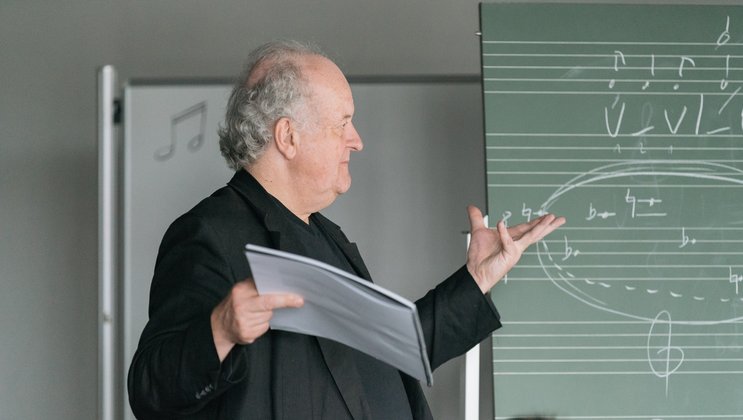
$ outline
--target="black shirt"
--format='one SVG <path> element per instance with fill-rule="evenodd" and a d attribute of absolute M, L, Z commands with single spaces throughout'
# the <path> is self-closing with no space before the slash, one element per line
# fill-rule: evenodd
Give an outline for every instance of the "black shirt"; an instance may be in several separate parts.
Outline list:
<path fill-rule="evenodd" d="M 348 347 L 354 361 L 367 397 L 366 403 L 373 419 L 386 419 L 413 420 L 406 393 L 398 370 L 364 353 Z M 278 200 L 274 200 L 282 215 L 290 221 L 291 228 L 289 232 L 290 238 L 304 251 L 303 255 L 326 263 L 348 272 L 357 274 L 339 247 L 314 220 L 314 214 L 309 217 L 309 225 L 297 217 L 282 205 Z M 308 390 L 306 396 L 317 400 L 321 405 L 334 404 L 345 404 L 329 372 L 323 373 L 313 385 L 316 389 Z M 313 341 L 311 354 L 300 356 L 300 359 L 313 358 L 315 363 L 323 358 L 315 337 L 308 337 Z M 313 361 L 307 360 L 311 365 Z"/>

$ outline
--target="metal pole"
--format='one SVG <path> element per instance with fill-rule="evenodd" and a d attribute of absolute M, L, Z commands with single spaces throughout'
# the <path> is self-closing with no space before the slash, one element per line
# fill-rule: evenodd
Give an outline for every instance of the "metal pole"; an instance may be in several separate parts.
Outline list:
<path fill-rule="evenodd" d="M 115 221 L 116 203 L 116 154 L 114 128 L 114 95 L 116 80 L 116 72 L 112 66 L 108 65 L 98 70 L 98 152 L 99 156 L 98 169 L 99 216 L 98 221 L 99 282 L 98 325 L 98 418 L 102 420 L 113 420 L 115 407 L 115 303 L 114 294 L 116 270 L 115 265 L 115 257 L 116 225 Z"/>

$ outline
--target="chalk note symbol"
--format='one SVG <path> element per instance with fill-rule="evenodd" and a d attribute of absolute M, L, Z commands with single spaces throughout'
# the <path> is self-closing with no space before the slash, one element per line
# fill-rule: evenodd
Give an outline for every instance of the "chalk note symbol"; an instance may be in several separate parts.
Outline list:
<path fill-rule="evenodd" d="M 724 90 L 726 89 L 728 85 L 728 81 L 730 64 L 730 55 L 728 54 L 726 55 L 725 72 L 725 76 L 721 79 L 720 86 L 720 90 Z"/>
<path fill-rule="evenodd" d="M 732 269 L 732 265 L 730 268 L 729 266 L 729 282 L 734 284 L 735 286 L 735 292 L 737 296 L 739 293 L 739 285 L 743 279 L 743 275 L 735 273 L 733 273 Z"/>
<path fill-rule="evenodd" d="M 678 131 L 678 129 L 685 116 L 687 111 L 687 107 L 683 106 L 682 112 L 677 120 L 675 125 L 672 126 L 668 113 L 668 109 L 664 109 L 664 114 L 667 125 L 671 134 L 676 134 Z"/>
<path fill-rule="evenodd" d="M 626 61 L 624 55 L 621 51 L 615 49 L 614 54 L 614 71 L 617 72 L 619 71 L 619 63 L 621 59 L 621 65 L 626 65 Z M 609 83 L 609 88 L 611 89 L 614 87 L 615 83 L 615 79 L 611 79 Z"/>
<path fill-rule="evenodd" d="M 202 101 L 176 114 L 171 117 L 171 135 L 170 144 L 161 147 L 156 150 L 154 154 L 155 161 L 164 161 L 173 157 L 175 153 L 177 144 L 184 134 L 188 139 L 186 142 L 187 148 L 192 151 L 197 151 L 203 145 L 204 141 L 206 125 L 207 109 L 206 101 Z"/>
<path fill-rule="evenodd" d="M 512 214 L 513 213 L 507 210 L 503 213 L 502 217 L 503 223 L 504 221 L 505 226 L 508 226 L 508 220 L 511 218 Z"/>
<path fill-rule="evenodd" d="M 691 238 L 687 235 L 685 231 L 685 227 L 682 227 L 681 235 L 682 237 L 681 241 L 681 245 L 679 245 L 679 248 L 682 248 L 689 244 L 695 245 L 693 244 L 697 243 L 695 238 Z"/>
<path fill-rule="evenodd" d="M 726 15 L 726 21 L 725 30 L 719 35 L 717 40 L 716 43 L 716 49 L 726 44 L 730 39 L 729 29 L 730 23 L 730 17 Z"/>
<path fill-rule="evenodd" d="M 652 207 L 656 204 L 662 203 L 664 201 L 662 199 L 654 198 L 655 197 L 639 199 L 635 195 L 630 195 L 631 189 L 628 188 L 625 197 L 625 202 L 631 205 L 631 216 L 633 219 L 639 217 L 663 217 L 668 214 L 664 212 L 649 213 L 651 212 L 640 213 L 637 209 L 638 204 L 648 205 L 646 207 Z"/>
<path fill-rule="evenodd" d="M 614 131 L 611 129 L 609 121 L 609 108 L 605 106 L 604 113 L 607 132 L 610 137 L 617 137 L 621 126 L 624 114 L 626 103 L 622 101 L 622 106 L 621 106 L 615 127 Z M 616 100 L 612 106 L 612 110 L 616 104 Z"/>
<path fill-rule="evenodd" d="M 527 218 L 527 222 L 531 221 L 532 213 L 533 213 L 531 208 L 527 208 L 525 204 L 526 203 L 522 203 L 522 216 L 526 217 Z"/>
<path fill-rule="evenodd" d="M 697 66 L 695 62 L 691 57 L 687 56 L 681 56 L 680 58 L 680 62 L 678 70 L 678 74 L 680 78 L 683 78 L 683 71 L 686 63 L 688 63 L 693 67 Z"/>
<path fill-rule="evenodd" d="M 723 104 L 718 111 L 718 115 L 721 115 L 723 111 L 732 100 L 740 91 L 743 86 L 739 86 L 728 98 Z"/>
<path fill-rule="evenodd" d="M 567 236 L 564 236 L 564 240 L 565 248 L 564 256 L 562 259 L 563 262 L 572 256 L 576 257 L 580 254 L 580 250 L 576 249 L 569 245 L 569 244 Z M 571 277 L 573 277 L 572 274 Z"/>
<path fill-rule="evenodd" d="M 612 212 L 604 211 L 599 213 L 597 209 L 593 207 L 592 203 L 589 203 L 589 214 L 587 218 L 586 216 L 586 220 L 592 220 L 597 216 L 605 220 L 610 217 L 615 216 L 616 216 L 616 213 Z"/>

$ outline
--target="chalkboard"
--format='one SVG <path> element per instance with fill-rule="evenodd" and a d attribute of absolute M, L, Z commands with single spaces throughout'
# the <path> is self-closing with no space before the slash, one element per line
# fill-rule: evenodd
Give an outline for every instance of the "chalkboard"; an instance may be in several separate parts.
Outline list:
<path fill-rule="evenodd" d="M 364 150 L 351 157 L 352 188 L 323 213 L 340 225 L 351 240 L 357 242 L 375 282 L 410 299 L 416 299 L 464 263 L 466 217 L 465 206 L 472 202 L 484 206 L 484 177 L 481 85 L 478 75 L 428 77 L 350 78 L 356 108 L 354 123 L 364 142 Z M 228 181 L 232 175 L 219 153 L 216 134 L 231 87 L 227 82 L 177 81 L 134 81 L 125 86 L 123 98 L 123 140 L 121 209 L 121 283 L 120 310 L 123 333 L 118 381 L 122 401 L 126 401 L 125 375 L 146 321 L 149 290 L 158 246 L 166 228 L 174 219 Z M 437 385 L 431 391 L 445 398 L 428 397 L 433 408 L 447 413 L 446 418 L 455 417 L 458 408 L 459 372 L 443 367 L 437 370 Z M 133 418 L 127 404 L 123 403 L 124 418 Z"/>
<path fill-rule="evenodd" d="M 493 295 L 506 326 L 493 336 L 495 418 L 538 413 L 569 419 L 696 419 L 743 418 L 743 139 L 743 6 L 615 4 L 496 3 L 481 5 L 482 55 L 489 215 L 492 219 L 504 218 L 511 226 L 550 211 L 567 217 L 567 225 L 529 250 Z"/>

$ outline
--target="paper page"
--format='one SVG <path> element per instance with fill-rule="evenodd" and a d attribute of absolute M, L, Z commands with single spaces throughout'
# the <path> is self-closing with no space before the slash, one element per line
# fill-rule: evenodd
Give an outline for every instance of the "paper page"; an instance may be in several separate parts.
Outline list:
<path fill-rule="evenodd" d="M 262 294 L 291 292 L 304 296 L 303 308 L 276 309 L 270 322 L 271 328 L 324 337 L 340 342 L 372 356 L 420 380 L 424 380 L 431 386 L 432 377 L 416 307 L 413 303 L 372 283 L 319 261 L 272 249 L 248 245 L 246 251 L 257 290 Z"/>

